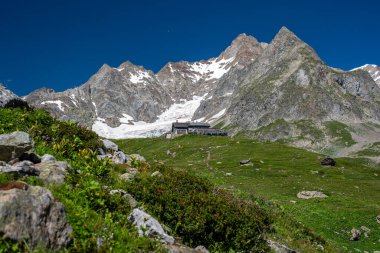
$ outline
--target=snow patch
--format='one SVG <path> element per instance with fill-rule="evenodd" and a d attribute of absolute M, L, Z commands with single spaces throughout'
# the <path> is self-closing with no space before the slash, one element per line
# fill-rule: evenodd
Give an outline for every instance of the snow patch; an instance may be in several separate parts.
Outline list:
<path fill-rule="evenodd" d="M 56 104 L 61 111 L 64 112 L 64 107 L 62 106 L 63 102 L 60 100 L 57 100 L 53 101 L 47 101 L 41 102 L 41 105 L 50 104 Z"/>
<path fill-rule="evenodd" d="M 108 126 L 103 119 L 97 118 L 91 129 L 104 138 L 118 139 L 129 138 L 137 138 L 156 137 L 168 132 L 171 128 L 171 124 L 177 120 L 182 122 L 191 121 L 192 118 L 195 112 L 207 95 L 206 93 L 203 97 L 193 96 L 193 99 L 188 101 L 182 99 L 182 102 L 173 104 L 165 111 L 161 114 L 155 122 L 149 123 L 141 121 L 137 122 L 133 122 L 133 117 L 123 113 L 124 119 L 119 121 L 123 124 L 115 128 Z M 126 119 L 128 119 L 128 124 L 126 124 Z"/>
<path fill-rule="evenodd" d="M 190 66 L 190 70 L 196 73 L 194 76 L 194 81 L 196 82 L 203 78 L 206 80 L 217 79 L 221 78 L 223 75 L 229 71 L 230 67 L 227 67 L 228 64 L 234 60 L 234 57 L 227 59 L 221 59 L 217 60 L 217 59 L 212 60 L 205 63 L 201 62 L 193 63 Z"/>
<path fill-rule="evenodd" d="M 78 102 L 76 99 L 74 94 L 71 94 L 70 96 L 71 100 L 76 107 L 78 107 L 77 101 Z"/>
<path fill-rule="evenodd" d="M 142 83 L 145 85 L 146 85 L 146 81 L 145 83 L 144 79 L 149 78 L 147 79 L 152 78 L 150 74 L 147 72 L 141 71 L 137 71 L 137 73 L 131 73 L 130 76 L 130 81 L 135 84 Z"/>

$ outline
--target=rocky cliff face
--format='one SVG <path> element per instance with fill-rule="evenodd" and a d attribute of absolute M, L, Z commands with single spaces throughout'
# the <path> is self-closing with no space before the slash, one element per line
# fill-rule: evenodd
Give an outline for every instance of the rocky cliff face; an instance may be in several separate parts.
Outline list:
<path fill-rule="evenodd" d="M 17 98 L 17 95 L 16 95 L 11 91 L 5 87 L 0 83 L 0 107 L 4 106 L 8 101 L 14 98 Z"/>
<path fill-rule="evenodd" d="M 58 118 L 74 120 L 91 127 L 102 136 L 110 138 L 144 137 L 157 136 L 170 129 L 170 122 L 196 120 L 209 122 L 229 129 L 232 134 L 247 133 L 251 136 L 272 140 L 286 138 L 303 140 L 307 129 L 308 142 L 324 144 L 323 138 L 326 122 L 335 121 L 347 124 L 372 122 L 377 124 L 380 120 L 380 89 L 374 80 L 378 81 L 378 71 L 371 65 L 346 72 L 328 67 L 318 56 L 316 52 L 289 30 L 283 27 L 269 44 L 259 42 L 253 37 L 242 34 L 237 37 L 228 48 L 217 57 L 198 62 L 169 62 L 157 74 L 128 62 L 123 63 L 117 69 L 105 65 L 82 86 L 62 92 L 56 93 L 46 88 L 34 92 L 25 98 L 32 105 L 45 108 Z"/>

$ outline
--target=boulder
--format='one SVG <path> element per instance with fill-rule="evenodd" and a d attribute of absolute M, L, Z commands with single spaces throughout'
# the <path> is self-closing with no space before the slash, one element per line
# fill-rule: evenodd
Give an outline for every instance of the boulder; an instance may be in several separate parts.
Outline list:
<path fill-rule="evenodd" d="M 71 241 L 72 228 L 67 222 L 66 215 L 64 207 L 61 203 L 56 201 L 50 191 L 45 188 L 37 186 L 28 186 L 27 189 L 14 188 L 7 190 L 0 190 L 0 233 L 3 238 L 9 239 L 20 242 L 24 241 L 33 248 L 39 245 L 55 250 L 61 248 L 67 247 Z"/>
<path fill-rule="evenodd" d="M 129 216 L 128 218 L 137 229 L 139 234 L 142 236 L 145 236 L 158 239 L 159 240 L 164 243 L 169 244 L 173 244 L 174 242 L 174 238 L 165 233 L 165 232 L 160 223 L 150 215 L 141 209 L 135 208 Z"/>
<path fill-rule="evenodd" d="M 22 132 L 12 132 L 14 133 L 0 135 L 0 161 L 3 161 L 8 162 L 14 159 L 18 158 L 23 154 L 32 152 L 34 144 L 32 139 L 31 138 L 28 133 Z"/>
<path fill-rule="evenodd" d="M 352 235 L 350 239 L 352 241 L 356 241 L 360 239 L 361 235 L 361 231 L 357 229 L 353 228 L 351 231 L 351 235 Z"/>
<path fill-rule="evenodd" d="M 108 152 L 113 153 L 119 150 L 118 145 L 111 141 L 106 139 L 103 139 L 102 141 L 105 149 L 107 153 Z"/>
<path fill-rule="evenodd" d="M 41 162 L 44 163 L 51 162 L 55 162 L 57 161 L 55 157 L 49 154 L 44 154 L 41 158 Z"/>
<path fill-rule="evenodd" d="M 103 155 L 97 155 L 97 159 L 99 160 L 108 159 L 112 159 L 113 156 L 110 154 L 107 154 Z"/>
<path fill-rule="evenodd" d="M 123 164 L 127 162 L 127 158 L 125 154 L 121 151 L 118 151 L 114 153 L 112 157 L 112 162 L 115 164 Z"/>
<path fill-rule="evenodd" d="M 131 181 L 133 178 L 134 180 L 135 174 L 129 173 L 125 173 L 123 174 L 122 174 L 118 177 L 122 180 L 127 181 Z"/>
<path fill-rule="evenodd" d="M 51 162 L 41 163 L 33 165 L 33 167 L 39 171 L 40 173 L 39 177 L 44 181 L 49 184 L 60 184 L 64 183 L 65 177 L 66 174 L 69 167 L 68 163 L 64 161 L 57 161 L 55 162 Z"/>
<path fill-rule="evenodd" d="M 246 165 L 250 163 L 250 160 L 240 160 L 240 165 Z"/>
<path fill-rule="evenodd" d="M 334 166 L 336 165 L 336 161 L 333 159 L 329 157 L 327 157 L 320 161 L 320 164 L 324 166 Z"/>
<path fill-rule="evenodd" d="M 127 159 L 131 161 L 134 160 L 142 162 L 146 162 L 146 159 L 142 156 L 138 154 L 130 154 L 132 155 L 127 155 Z"/>
<path fill-rule="evenodd" d="M 315 191 L 302 191 L 297 194 L 297 197 L 301 199 L 305 199 L 320 198 L 325 198 L 329 197 L 321 192 Z"/>
<path fill-rule="evenodd" d="M 380 225 L 380 215 L 377 215 L 376 219 L 377 223 L 379 223 Z"/>
<path fill-rule="evenodd" d="M 33 163 L 29 161 L 25 161 L 16 163 L 12 166 L 10 165 L 0 166 L 0 173 L 8 173 L 12 174 L 16 176 L 22 177 L 27 176 L 38 176 L 40 175 L 40 171 L 32 167 Z"/>

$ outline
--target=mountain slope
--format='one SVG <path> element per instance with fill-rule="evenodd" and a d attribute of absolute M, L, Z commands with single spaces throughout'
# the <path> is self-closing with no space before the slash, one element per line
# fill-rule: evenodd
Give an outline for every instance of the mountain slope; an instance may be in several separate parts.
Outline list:
<path fill-rule="evenodd" d="M 350 71 L 362 70 L 366 71 L 370 74 L 373 79 L 379 86 L 380 88 L 380 67 L 376 65 L 372 64 L 367 64 L 358 68 L 356 68 Z"/>

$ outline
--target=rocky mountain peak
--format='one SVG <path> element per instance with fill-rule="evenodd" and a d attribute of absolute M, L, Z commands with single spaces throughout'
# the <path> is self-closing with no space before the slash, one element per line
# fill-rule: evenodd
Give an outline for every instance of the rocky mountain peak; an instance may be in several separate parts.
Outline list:
<path fill-rule="evenodd" d="M 247 60 L 253 60 L 257 58 L 257 56 L 261 54 L 263 50 L 263 48 L 256 38 L 251 36 L 249 36 L 243 33 L 239 35 L 234 39 L 230 45 L 218 58 L 227 59 L 235 58 L 239 58 L 238 60 L 246 59 Z"/>

